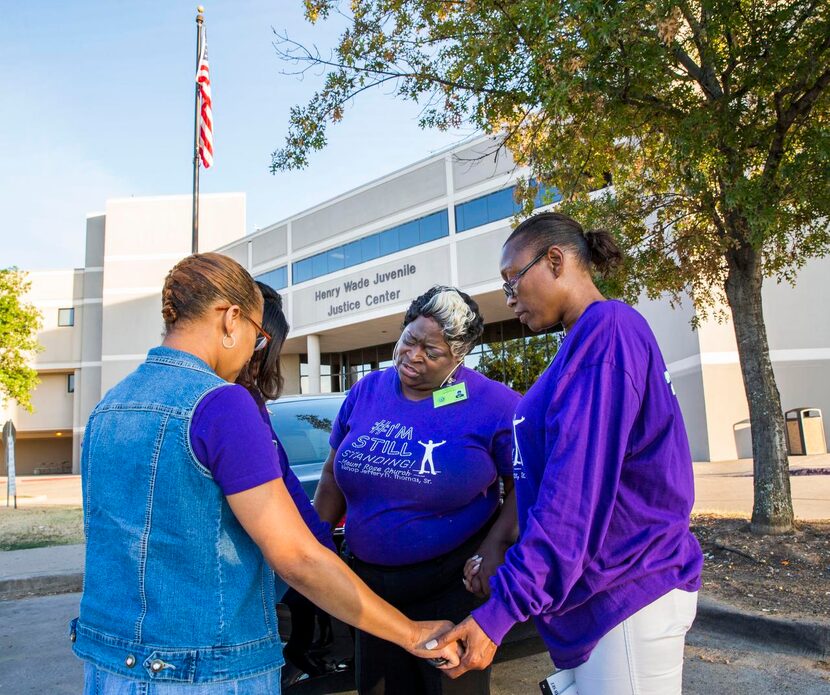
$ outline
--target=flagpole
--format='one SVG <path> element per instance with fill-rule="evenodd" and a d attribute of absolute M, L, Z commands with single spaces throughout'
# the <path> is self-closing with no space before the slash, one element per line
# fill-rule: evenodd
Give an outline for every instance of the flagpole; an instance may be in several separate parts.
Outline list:
<path fill-rule="evenodd" d="M 193 189 L 192 212 L 192 253 L 198 253 L 199 204 L 199 138 L 200 116 L 200 84 L 194 79 L 195 88 L 194 146 L 193 159 Z M 196 71 L 198 72 L 201 55 L 203 38 L 204 6 L 198 6 L 197 11 L 196 23 L 197 27 L 197 50 Z"/>

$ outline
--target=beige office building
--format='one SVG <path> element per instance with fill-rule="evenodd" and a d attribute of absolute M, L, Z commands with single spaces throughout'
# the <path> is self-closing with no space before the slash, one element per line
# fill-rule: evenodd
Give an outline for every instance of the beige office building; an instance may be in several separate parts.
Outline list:
<path fill-rule="evenodd" d="M 403 313 L 411 300 L 434 284 L 457 285 L 479 302 L 487 324 L 484 342 L 468 360 L 474 366 L 491 345 L 527 336 L 505 305 L 498 269 L 500 246 L 509 233 L 515 209 L 511 193 L 517 177 L 526 174 L 507 157 L 480 156 L 493 149 L 491 141 L 483 140 L 433 156 L 247 236 L 243 193 L 202 196 L 200 250 L 216 250 L 232 257 L 284 295 L 291 331 L 283 352 L 287 393 L 345 390 L 368 370 L 388 365 Z M 190 196 L 109 200 L 104 212 L 87 218 L 85 268 L 33 273 L 30 299 L 44 314 L 40 341 L 45 348 L 34 360 L 42 381 L 33 395 L 35 413 L 6 408 L 18 429 L 17 468 L 19 474 L 78 471 L 80 444 L 87 415 L 103 393 L 138 365 L 161 336 L 160 289 L 168 268 L 190 251 Z M 674 310 L 667 301 L 643 301 L 638 307 L 655 330 L 679 396 L 695 460 L 727 460 L 751 455 L 748 415 L 732 326 L 706 320 L 696 332 L 691 329 L 692 308 L 689 302 Z M 824 410 L 826 431 L 830 421 L 830 258 L 812 260 L 800 271 L 796 287 L 766 283 L 764 307 L 773 361 L 784 409 L 810 405 Z"/>

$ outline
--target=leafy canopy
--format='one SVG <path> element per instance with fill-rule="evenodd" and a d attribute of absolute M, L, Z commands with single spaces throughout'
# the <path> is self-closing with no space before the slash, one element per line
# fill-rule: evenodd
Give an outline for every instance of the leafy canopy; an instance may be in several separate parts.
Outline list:
<path fill-rule="evenodd" d="M 0 401 L 13 400 L 28 410 L 32 410 L 30 394 L 39 382 L 36 370 L 30 366 L 34 354 L 42 349 L 37 340 L 37 331 L 40 326 L 40 315 L 35 307 L 22 301 L 22 297 L 28 290 L 30 286 L 24 273 L 14 268 L 0 269 Z"/>
<path fill-rule="evenodd" d="M 631 299 L 645 289 L 651 296 L 690 288 L 699 307 L 720 299 L 726 272 L 725 255 L 740 247 L 761 253 L 764 275 L 790 280 L 808 257 L 826 253 L 830 242 L 827 219 L 830 209 L 830 98 L 830 2 L 826 0 L 574 0 L 352 0 L 305 0 L 307 18 L 313 23 L 344 14 L 348 25 L 329 59 L 282 36 L 276 45 L 281 57 L 298 65 L 298 71 L 325 66 L 325 84 L 306 106 L 293 108 L 286 145 L 273 154 L 272 171 L 306 166 L 309 153 L 326 145 L 326 126 L 341 119 L 350 100 L 366 89 L 386 84 L 400 97 L 422 103 L 421 126 L 447 128 L 467 122 L 487 133 L 500 135 L 519 165 L 527 165 L 537 181 L 564 193 L 564 209 L 590 226 L 609 225 L 630 256 L 619 282 Z M 527 212 L 532 209 L 533 183 L 520 186 Z M 611 177 L 614 189 L 591 195 Z"/>
<path fill-rule="evenodd" d="M 525 393 L 546 369 L 555 355 L 562 341 L 562 333 L 549 335 L 531 336 L 503 341 L 496 341 L 487 343 L 477 366 L 476 370 L 493 380 L 498 381 L 521 393 Z"/>

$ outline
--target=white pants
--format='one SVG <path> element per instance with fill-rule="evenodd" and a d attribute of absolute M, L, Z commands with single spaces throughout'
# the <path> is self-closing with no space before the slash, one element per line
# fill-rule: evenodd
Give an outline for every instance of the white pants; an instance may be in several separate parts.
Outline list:
<path fill-rule="evenodd" d="M 578 695 L 680 695 L 682 688 L 682 673 L 685 637 L 696 615 L 697 593 L 675 589 L 642 609 L 614 628 L 601 639 L 586 662 L 572 670 Z"/>

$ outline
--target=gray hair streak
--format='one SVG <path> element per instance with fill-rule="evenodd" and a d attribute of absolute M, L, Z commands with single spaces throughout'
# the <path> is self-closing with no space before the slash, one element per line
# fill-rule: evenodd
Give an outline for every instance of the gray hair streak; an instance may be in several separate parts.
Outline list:
<path fill-rule="evenodd" d="M 426 316 L 434 319 L 438 324 L 454 358 L 461 361 L 475 345 L 483 331 L 483 320 L 479 312 L 477 304 L 469 296 L 453 287 L 435 286 L 412 303 L 406 315 L 404 326 L 419 316 Z"/>

